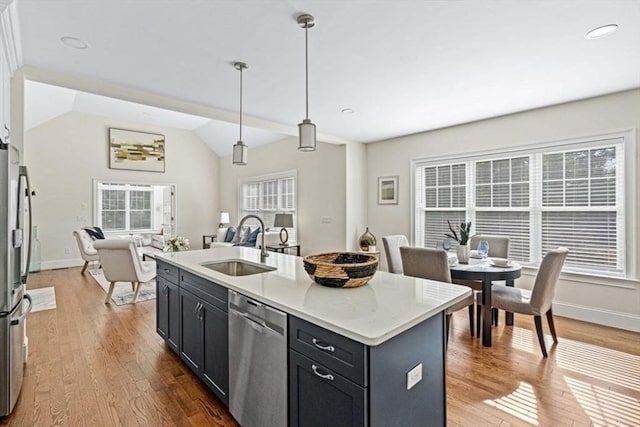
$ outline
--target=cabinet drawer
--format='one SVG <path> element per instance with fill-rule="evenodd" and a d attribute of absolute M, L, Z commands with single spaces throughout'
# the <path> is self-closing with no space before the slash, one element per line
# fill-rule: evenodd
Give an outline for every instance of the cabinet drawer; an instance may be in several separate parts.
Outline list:
<path fill-rule="evenodd" d="M 177 285 L 179 280 L 179 268 L 175 266 L 168 263 L 163 262 L 157 259 L 156 261 L 157 269 L 157 275 L 162 277 L 171 282 Z"/>
<path fill-rule="evenodd" d="M 367 394 L 367 389 L 357 385 L 328 368 L 300 354 L 294 350 L 289 350 L 289 427 L 313 427 L 340 426 L 363 427 L 368 425 Z"/>
<path fill-rule="evenodd" d="M 180 276 L 180 287 L 188 290 L 212 305 L 219 308 L 225 312 L 228 312 L 227 301 L 228 303 L 228 292 L 227 288 L 205 279 L 185 271 L 181 271 Z"/>
<path fill-rule="evenodd" d="M 368 347 L 362 344 L 293 316 L 289 316 L 289 347 L 337 372 L 346 378 L 366 388 L 367 382 Z"/>

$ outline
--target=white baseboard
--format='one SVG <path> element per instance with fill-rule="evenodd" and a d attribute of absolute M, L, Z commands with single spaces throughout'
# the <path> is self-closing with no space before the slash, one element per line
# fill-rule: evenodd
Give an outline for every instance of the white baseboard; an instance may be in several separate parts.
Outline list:
<path fill-rule="evenodd" d="M 553 311 L 554 315 L 566 317 L 583 321 L 617 328 L 636 332 L 640 332 L 640 315 L 636 315 L 628 313 L 617 312 L 591 307 L 587 307 L 564 303 L 553 303 Z"/>
<path fill-rule="evenodd" d="M 82 266 L 85 261 L 80 258 L 75 259 L 67 259 L 48 261 L 42 261 L 41 266 L 41 270 L 47 270 L 73 267 Z"/>

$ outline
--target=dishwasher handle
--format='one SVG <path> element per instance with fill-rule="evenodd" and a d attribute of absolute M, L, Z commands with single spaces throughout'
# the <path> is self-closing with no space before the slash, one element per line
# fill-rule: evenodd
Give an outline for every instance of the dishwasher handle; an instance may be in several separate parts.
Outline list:
<path fill-rule="evenodd" d="M 241 312 L 230 307 L 230 311 L 235 315 L 237 315 L 263 328 L 271 331 L 281 336 L 285 335 L 284 329 L 278 326 L 264 320 L 256 317 L 250 314 L 245 312 Z"/>

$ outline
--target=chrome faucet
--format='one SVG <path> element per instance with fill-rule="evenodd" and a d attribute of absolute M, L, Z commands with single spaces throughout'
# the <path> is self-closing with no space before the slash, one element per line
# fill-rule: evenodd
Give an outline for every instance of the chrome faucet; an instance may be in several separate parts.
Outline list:
<path fill-rule="evenodd" d="M 257 220 L 260 224 L 261 230 L 261 252 L 260 254 L 261 262 L 265 262 L 265 260 L 269 255 L 267 251 L 264 243 L 265 229 L 264 224 L 261 218 L 255 215 L 251 214 L 242 218 L 238 226 L 238 233 L 242 229 L 243 223 L 248 219 L 253 218 Z"/>

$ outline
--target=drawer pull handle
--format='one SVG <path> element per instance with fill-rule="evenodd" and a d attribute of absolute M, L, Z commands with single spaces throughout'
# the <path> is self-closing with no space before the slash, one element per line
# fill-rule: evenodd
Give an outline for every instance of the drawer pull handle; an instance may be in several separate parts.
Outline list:
<path fill-rule="evenodd" d="M 163 295 L 167 295 L 168 293 L 168 285 L 164 284 L 162 292 Z"/>
<path fill-rule="evenodd" d="M 331 374 L 324 374 L 320 373 L 317 366 L 316 365 L 312 365 L 312 369 L 315 374 L 316 375 L 321 378 L 331 381 L 335 380 L 334 379 L 334 376 Z"/>
<path fill-rule="evenodd" d="M 170 269 L 166 268 L 164 268 L 164 272 L 167 273 L 171 272 L 170 271 Z"/>
<path fill-rule="evenodd" d="M 324 351 L 335 352 L 335 347 L 331 345 L 326 346 L 322 344 L 323 343 L 315 338 L 313 338 L 312 341 L 315 346 L 320 349 Z"/>

